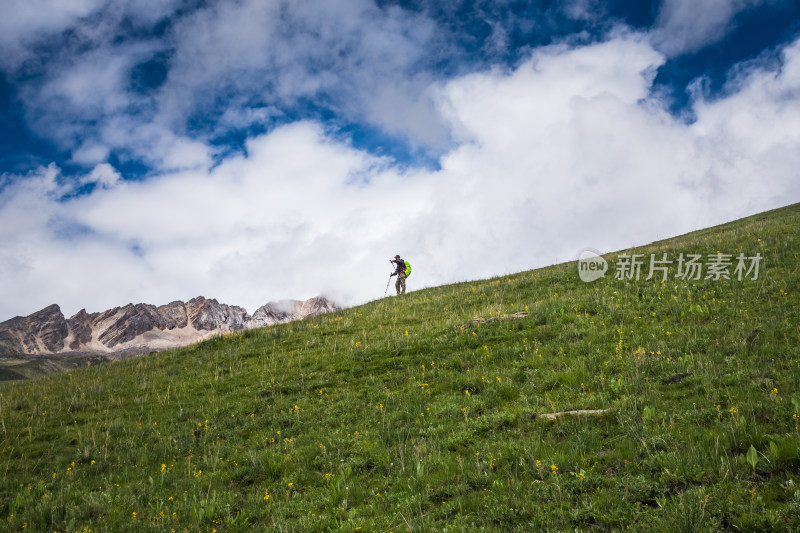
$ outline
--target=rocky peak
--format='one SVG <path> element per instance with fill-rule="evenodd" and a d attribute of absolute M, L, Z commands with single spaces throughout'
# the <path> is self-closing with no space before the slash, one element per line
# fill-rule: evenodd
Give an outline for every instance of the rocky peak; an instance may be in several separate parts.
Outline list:
<path fill-rule="evenodd" d="M 214 331 L 216 330 L 233 331 L 244 329 L 250 318 L 245 309 L 237 306 L 231 306 L 224 304 L 220 304 L 214 299 L 209 300 L 202 297 L 198 297 L 192 299 L 186 303 L 186 308 L 189 319 L 196 330 Z"/>
<path fill-rule="evenodd" d="M 69 346 L 71 350 L 76 350 L 83 344 L 88 344 L 92 338 L 92 329 L 91 318 L 84 308 L 67 321 L 68 329 L 74 334 Z"/>
<path fill-rule="evenodd" d="M 305 301 L 293 300 L 284 300 L 276 302 L 270 302 L 261 307 L 255 312 L 250 320 L 250 327 L 260 327 L 299 319 L 323 313 L 339 310 L 339 306 L 322 296 L 318 296 Z"/>
<path fill-rule="evenodd" d="M 165 322 L 155 306 L 146 304 L 129 304 L 121 308 L 116 308 L 101 315 L 100 323 L 106 326 L 98 338 L 103 344 L 110 348 L 129 341 L 155 328 L 164 329 Z"/>
<path fill-rule="evenodd" d="M 26 317 L 16 317 L 0 324 L 0 353 L 33 353 L 48 352 L 52 353 L 60 351 L 64 345 L 64 340 L 68 332 L 68 326 L 64 316 L 58 305 L 53 304 Z"/>
<path fill-rule="evenodd" d="M 313 316 L 319 314 L 340 310 L 340 307 L 326 298 L 321 296 L 317 296 L 309 299 L 302 303 L 299 313 L 304 316 Z"/>
<path fill-rule="evenodd" d="M 251 318 L 243 307 L 232 306 L 199 296 L 186 302 L 176 301 L 158 307 L 148 304 L 130 304 L 98 313 L 87 313 L 84 308 L 67 321 L 58 305 L 51 305 L 26 317 L 17 317 L 0 324 L 0 355 L 33 355 L 61 353 L 71 351 L 94 353 L 112 353 L 132 350 L 140 353 L 188 344 L 217 332 L 229 332 L 281 323 L 340 309 L 337 305 L 323 297 L 316 297 L 305 301 L 289 300 L 268 303 L 257 310 Z"/>
<path fill-rule="evenodd" d="M 160 306 L 156 309 L 163 320 L 165 328 L 169 330 L 177 328 L 185 328 L 188 324 L 188 318 L 186 306 L 182 301 L 174 301 L 169 304 Z"/>

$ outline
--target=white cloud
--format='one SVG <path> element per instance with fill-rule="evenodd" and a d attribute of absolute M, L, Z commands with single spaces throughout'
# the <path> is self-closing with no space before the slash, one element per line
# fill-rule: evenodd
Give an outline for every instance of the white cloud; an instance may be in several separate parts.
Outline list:
<path fill-rule="evenodd" d="M 111 149 L 126 150 L 142 146 L 144 150 L 136 155 L 147 161 L 152 152 L 150 147 L 143 146 L 145 140 L 139 136 L 144 132 L 152 132 L 154 127 L 149 124 L 152 112 L 142 112 L 151 103 L 147 97 L 130 91 L 131 70 L 138 62 L 148 58 L 160 48 L 155 42 L 142 41 L 118 46 L 103 46 L 70 58 L 51 68 L 41 77 L 21 85 L 18 96 L 23 103 L 28 126 L 42 137 L 55 141 L 59 148 L 73 151 L 73 162 L 85 164 L 96 164 L 105 160 Z"/>
<path fill-rule="evenodd" d="M 661 7 L 652 37 L 657 48 L 669 56 L 674 56 L 689 52 L 693 52 L 718 41 L 730 30 L 735 16 L 741 12 L 775 0 L 664 0 Z"/>
<path fill-rule="evenodd" d="M 112 188 L 120 182 L 121 178 L 120 174 L 110 165 L 106 163 L 102 163 L 95 166 L 89 174 L 83 179 L 84 183 L 95 183 L 104 189 Z"/>
<path fill-rule="evenodd" d="M 120 24 L 152 24 L 173 12 L 182 0 L 3 0 L 3 15 L 0 20 L 0 66 L 10 71 L 20 68 L 38 68 L 41 59 L 36 54 L 49 47 L 57 47 L 51 51 L 57 55 L 70 50 L 70 45 L 79 42 L 83 50 L 97 48 L 112 41 Z M 69 39 L 62 40 L 63 32 L 69 32 Z"/>
<path fill-rule="evenodd" d="M 594 20 L 605 14 L 606 6 L 602 3 L 595 0 L 568 0 L 563 3 L 563 9 L 565 14 L 569 17 L 576 20 Z"/>
<path fill-rule="evenodd" d="M 245 0 L 238 3 L 213 5 L 177 22 L 174 31 L 176 53 L 172 56 L 169 76 L 159 96 L 161 114 L 174 125 L 179 124 L 196 109 L 212 105 L 216 97 L 245 94 L 252 100 L 285 106 L 303 99 L 321 100 L 348 120 L 376 125 L 390 132 L 407 136 L 415 142 L 441 146 L 447 131 L 434 112 L 427 90 L 433 79 L 423 64 L 433 54 L 442 52 L 432 20 L 394 7 L 380 8 L 368 0 L 325 2 L 300 1 L 285 3 Z M 409 110 L 414 121 L 402 115 Z"/>
<path fill-rule="evenodd" d="M 69 315 L 85 305 L 91 312 L 137 300 L 160 304 L 201 294 L 252 310 L 269 300 L 308 297 L 323 291 L 347 304 L 382 296 L 389 271 L 388 259 L 398 252 L 414 264 L 410 289 L 515 271 L 573 259 L 584 246 L 612 251 L 752 214 L 800 199 L 796 170 L 800 165 L 800 42 L 786 48 L 780 72 L 753 67 L 740 71 L 727 97 L 694 103 L 697 121 L 689 126 L 675 119 L 649 98 L 654 69 L 665 60 L 640 34 L 621 34 L 604 43 L 578 48 L 556 46 L 540 49 L 516 69 L 472 74 L 426 90 L 461 142 L 441 160 L 441 171 L 400 171 L 387 160 L 371 156 L 327 135 L 323 127 L 311 122 L 292 123 L 247 142 L 247 157 L 235 156 L 212 168 L 204 158 L 211 150 L 159 128 L 133 138 L 170 139 L 161 156 L 175 168 L 142 182 L 116 182 L 110 167 L 96 167 L 91 179 L 114 185 L 63 202 L 56 168 L 43 169 L 33 180 L 15 181 L 0 192 L 0 231 L 4 244 L 0 267 L 0 318 L 29 313 L 57 301 Z"/>
<path fill-rule="evenodd" d="M 211 151 L 187 140 L 228 133 L 225 129 L 267 125 L 284 108 L 303 113 L 302 102 L 320 102 L 345 123 L 366 123 L 392 135 L 407 139 L 413 148 L 441 150 L 449 145 L 447 128 L 437 113 L 429 90 L 435 78 L 425 61 L 446 51 L 432 20 L 396 7 L 379 8 L 370 0 L 326 2 L 264 2 L 259 0 L 213 3 L 172 18 L 164 36 L 118 38 L 132 26 L 152 24 L 173 12 L 178 0 L 154 0 L 147 2 L 92 2 L 88 0 L 54 8 L 53 17 L 26 18 L 24 8 L 10 18 L 24 28 L 19 41 L 0 41 L 0 67 L 17 86 L 17 96 L 23 104 L 27 125 L 38 135 L 55 143 L 60 150 L 72 152 L 72 162 L 91 166 L 105 161 L 110 154 L 141 162 L 162 171 L 203 165 Z M 168 72 L 162 86 L 142 90 L 134 76 L 136 67 L 156 57 Z M 200 117 L 204 125 L 188 134 L 189 122 Z"/>
<path fill-rule="evenodd" d="M 24 53 L 24 45 L 37 38 L 43 33 L 59 31 L 93 12 L 108 0 L 66 0 L 55 2 L 48 0 L 5 0 L 3 7 L 3 17 L 0 17 L 0 48 L 4 49 L 6 56 L 2 62 L 9 62 L 13 60 L 15 55 L 20 55 Z"/>
<path fill-rule="evenodd" d="M 110 152 L 109 147 L 95 140 L 88 140 L 80 144 L 77 149 L 72 152 L 72 162 L 81 165 L 88 165 L 86 166 L 96 165 L 107 160 Z"/>

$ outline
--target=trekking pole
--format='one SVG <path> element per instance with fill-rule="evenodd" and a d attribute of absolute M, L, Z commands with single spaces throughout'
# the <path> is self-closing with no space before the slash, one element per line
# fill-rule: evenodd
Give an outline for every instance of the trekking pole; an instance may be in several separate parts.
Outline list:
<path fill-rule="evenodd" d="M 390 273 L 389 278 L 387 281 L 387 285 L 385 290 L 384 297 L 385 297 L 388 291 L 388 287 L 390 283 L 392 275 L 392 273 Z M 390 262 L 391 264 L 391 261 Z"/>
<path fill-rule="evenodd" d="M 387 281 L 387 285 L 385 291 L 384 296 L 385 298 L 388 291 L 388 287 L 390 283 L 392 275 L 390 273 L 389 280 Z"/>

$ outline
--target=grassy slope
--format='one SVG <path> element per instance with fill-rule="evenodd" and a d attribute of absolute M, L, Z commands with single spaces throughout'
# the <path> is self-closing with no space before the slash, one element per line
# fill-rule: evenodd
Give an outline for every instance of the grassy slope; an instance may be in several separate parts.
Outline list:
<path fill-rule="evenodd" d="M 182 349 L 31 381 L 0 385 L 0 531 L 213 531 L 277 530 L 284 531 L 601 530 L 800 529 L 800 466 L 798 418 L 800 411 L 800 272 L 798 268 L 800 205 L 793 206 L 639 248 L 640 253 L 760 253 L 766 258 L 758 281 L 619 281 L 610 276 L 588 285 L 579 281 L 575 262 L 499 278 L 427 289 L 329 315 L 217 339 Z M 552 422 L 536 415 L 572 409 L 611 409 L 601 416 L 568 416 Z M 528 317 L 474 325 L 469 321 L 528 310 Z"/>
<path fill-rule="evenodd" d="M 28 356 L 0 356 L 0 382 L 5 381 L 31 379 L 68 371 L 73 371 L 81 367 L 85 367 L 110 362 L 108 358 L 102 355 L 94 354 L 71 353 L 62 355 Z"/>

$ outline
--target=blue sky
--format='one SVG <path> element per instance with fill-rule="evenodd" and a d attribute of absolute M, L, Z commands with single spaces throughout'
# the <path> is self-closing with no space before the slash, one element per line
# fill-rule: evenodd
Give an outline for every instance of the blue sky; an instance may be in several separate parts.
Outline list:
<path fill-rule="evenodd" d="M 507 273 L 573 259 L 585 245 L 609 251 L 718 223 L 800 200 L 795 170 L 800 160 L 800 4 L 793 0 L 717 0 L 493 2 L 340 0 L 323 2 L 152 0 L 113 2 L 105 0 L 9 0 L 0 29 L 0 318 L 28 314 L 55 302 L 69 315 L 84 307 L 91 312 L 133 301 L 160 304 L 201 294 L 253 310 L 269 300 L 326 294 L 349 305 L 381 296 L 389 258 L 399 252 L 414 261 L 416 287 Z"/>

